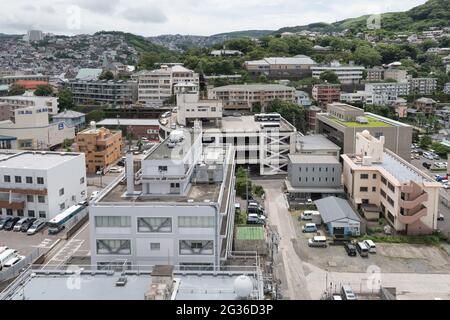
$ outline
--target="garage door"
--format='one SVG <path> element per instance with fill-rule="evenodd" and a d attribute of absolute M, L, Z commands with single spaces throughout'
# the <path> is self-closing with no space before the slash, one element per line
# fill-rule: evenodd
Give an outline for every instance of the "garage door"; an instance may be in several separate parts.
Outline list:
<path fill-rule="evenodd" d="M 333 234 L 336 235 L 344 235 L 345 231 L 343 227 L 335 227 L 333 231 Z"/>

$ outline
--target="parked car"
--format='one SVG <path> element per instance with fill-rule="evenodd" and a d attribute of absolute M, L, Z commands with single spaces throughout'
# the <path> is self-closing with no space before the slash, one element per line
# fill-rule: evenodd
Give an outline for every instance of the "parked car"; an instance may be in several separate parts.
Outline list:
<path fill-rule="evenodd" d="M 17 255 L 13 257 L 3 264 L 4 267 L 11 267 L 16 264 L 24 258 L 25 257 Z"/>
<path fill-rule="evenodd" d="M 313 238 L 308 240 L 308 246 L 311 247 L 321 247 L 323 248 L 327 247 L 327 243 L 326 238 L 325 236 L 314 236 Z"/>
<path fill-rule="evenodd" d="M 264 221 L 266 220 L 266 216 L 265 216 L 261 214 L 250 213 L 249 212 L 248 217 L 257 218 Z"/>
<path fill-rule="evenodd" d="M 305 233 L 313 233 L 317 232 L 317 228 L 315 224 L 313 223 L 308 223 L 302 227 L 302 232 Z"/>
<path fill-rule="evenodd" d="M 348 255 L 349 256 L 351 256 L 356 257 L 357 255 L 357 250 L 355 246 L 356 245 L 354 245 L 350 243 L 345 243 L 344 246 L 345 249 Z"/>
<path fill-rule="evenodd" d="M 123 169 L 124 168 L 118 167 L 113 167 L 108 171 L 111 173 L 122 173 Z"/>
<path fill-rule="evenodd" d="M 368 257 L 369 249 L 364 242 L 358 242 L 356 245 L 356 247 L 361 257 Z"/>
<path fill-rule="evenodd" d="M 79 202 L 78 201 L 78 205 L 87 207 L 89 204 L 90 203 L 86 200 L 83 201 Z"/>
<path fill-rule="evenodd" d="M 371 240 L 364 240 L 364 244 L 365 244 L 369 251 L 369 253 L 376 253 L 376 247 L 375 243 Z"/>
<path fill-rule="evenodd" d="M 39 219 L 35 221 L 27 231 L 27 235 L 33 235 L 40 231 L 41 230 L 46 226 L 46 221 L 43 219 Z"/>
<path fill-rule="evenodd" d="M 258 216 L 253 216 L 249 215 L 247 218 L 247 224 L 265 224 L 265 220 L 260 219 Z"/>
<path fill-rule="evenodd" d="M 309 221 L 312 220 L 313 211 L 304 211 L 302 215 L 301 216 L 301 220 Z"/>
<path fill-rule="evenodd" d="M 6 218 L 2 218 L 0 221 L 0 230 L 3 230 L 7 222 L 11 220 L 12 219 L 14 218 L 12 217 L 4 217 Z"/>
<path fill-rule="evenodd" d="M 31 219 L 27 217 L 23 217 L 25 218 L 22 218 L 14 225 L 13 230 L 15 232 L 20 232 L 21 230 L 22 225 L 30 220 Z"/>
<path fill-rule="evenodd" d="M 423 162 L 422 166 L 428 169 L 430 169 L 432 165 L 426 162 Z"/>
<path fill-rule="evenodd" d="M 36 220 L 36 218 L 32 218 L 30 219 L 26 222 L 22 224 L 20 231 L 23 232 L 27 232 L 27 231 L 33 224 Z"/>
<path fill-rule="evenodd" d="M 13 218 L 6 223 L 4 227 L 4 230 L 9 231 L 13 230 L 13 229 L 15 225 L 21 218 L 19 217 L 15 217 Z"/>

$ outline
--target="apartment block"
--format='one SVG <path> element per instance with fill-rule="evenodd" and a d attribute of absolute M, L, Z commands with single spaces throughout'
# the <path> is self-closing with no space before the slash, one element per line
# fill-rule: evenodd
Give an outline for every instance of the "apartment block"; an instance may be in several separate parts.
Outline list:
<path fill-rule="evenodd" d="M 304 55 L 298 55 L 293 57 L 272 57 L 261 59 L 263 60 L 246 61 L 244 65 L 252 78 L 257 79 L 261 76 L 265 76 L 271 80 L 282 80 L 286 79 L 291 80 L 297 80 L 312 76 L 310 68 L 317 63 L 309 57 Z"/>
<path fill-rule="evenodd" d="M 434 100 L 430 98 L 427 98 L 423 97 L 416 100 L 415 103 L 416 110 L 419 112 L 421 112 L 426 115 L 431 115 L 435 113 L 436 109 L 437 102 Z"/>
<path fill-rule="evenodd" d="M 408 80 L 409 87 L 409 91 L 412 95 L 412 93 L 421 94 L 431 94 L 435 92 L 437 88 L 437 79 L 435 78 L 412 78 Z"/>
<path fill-rule="evenodd" d="M 3 217 L 8 216 L 43 218 L 49 220 L 71 206 L 86 199 L 86 183 L 85 158 L 83 154 L 75 153 L 42 152 L 32 151 L 10 151 L 2 150 L 0 154 L 0 212 Z"/>
<path fill-rule="evenodd" d="M 148 106 L 162 106 L 164 102 L 171 98 L 174 93 L 174 86 L 180 83 L 187 83 L 193 84 L 199 87 L 199 74 L 180 65 L 174 65 L 170 66 L 166 65 L 162 65 L 160 69 L 157 70 L 145 71 L 140 72 L 132 77 L 137 80 L 138 86 L 138 103 Z"/>
<path fill-rule="evenodd" d="M 384 82 L 380 83 L 365 83 L 365 91 L 370 94 L 375 95 L 385 96 L 392 100 L 396 99 L 400 96 L 405 96 L 409 94 L 409 84 L 406 82 Z"/>
<path fill-rule="evenodd" d="M 234 225 L 235 181 L 234 173 L 235 169 L 234 152 L 232 146 L 215 146 L 203 147 L 201 128 L 195 126 L 193 130 L 177 130 L 172 132 L 169 137 L 151 151 L 141 162 L 141 170 L 134 172 L 132 154 L 127 154 L 126 177 L 126 185 L 122 183 L 123 177 L 112 183 L 90 206 L 90 234 L 92 263 L 98 266 L 115 264 L 119 260 L 134 265 L 152 265 L 170 262 L 174 265 L 217 266 L 227 259 L 232 247 L 232 238 Z"/>
<path fill-rule="evenodd" d="M 56 115 L 58 112 L 58 97 L 46 97 L 36 96 L 28 94 L 25 94 L 20 96 L 8 96 L 0 97 L 0 103 L 10 107 L 11 111 L 19 108 L 30 107 L 47 108 L 49 115 Z M 8 120 L 6 119 L 0 119 L 3 120 Z"/>
<path fill-rule="evenodd" d="M 102 127 L 100 128 L 92 127 L 80 132 L 77 134 L 76 138 L 77 152 L 83 152 L 86 156 L 86 170 L 88 174 L 95 174 L 99 171 L 106 171 L 109 167 L 122 158 L 122 152 L 123 144 L 121 131 L 113 131 Z"/>
<path fill-rule="evenodd" d="M 342 153 L 347 154 L 351 154 L 355 153 L 356 141 L 356 133 L 367 130 L 377 138 L 384 136 L 386 143 L 386 148 L 394 152 L 407 161 L 410 161 L 410 146 L 412 142 L 412 127 L 406 124 L 377 115 L 370 113 L 364 112 L 364 110 L 347 104 L 338 103 L 328 104 L 328 112 L 317 114 L 317 121 L 316 132 L 324 135 L 338 146 L 342 148 Z"/>
<path fill-rule="evenodd" d="M 342 155 L 344 165 L 343 174 L 345 191 L 355 208 L 360 208 L 364 211 L 364 207 L 375 206 L 391 227 L 398 233 L 411 235 L 424 234 L 430 234 L 437 229 L 437 225 L 440 184 L 415 167 L 410 164 L 393 152 L 384 148 L 386 137 L 375 138 L 367 130 L 356 134 L 356 144 L 354 153 Z"/>
<path fill-rule="evenodd" d="M 318 103 L 322 108 L 328 104 L 331 103 L 340 101 L 340 95 L 341 91 L 340 86 L 339 84 L 316 84 L 318 85 L 314 85 L 312 91 L 312 95 L 313 99 L 317 101 Z"/>
<path fill-rule="evenodd" d="M 130 105 L 136 102 L 137 98 L 137 83 L 133 81 L 97 80 L 72 80 L 67 83 L 67 87 L 71 90 L 73 97 L 74 104 L 88 104 L 94 102 L 102 104 L 121 105 Z"/>
<path fill-rule="evenodd" d="M 320 76 L 323 72 L 328 71 L 334 72 L 338 77 L 341 84 L 354 84 L 359 83 L 363 79 L 363 75 L 365 68 L 361 66 L 357 66 L 352 64 L 348 65 L 341 65 L 338 61 L 334 61 L 327 65 L 322 65 L 312 66 L 311 69 L 312 73 L 312 77 L 316 79 L 320 79 Z"/>
<path fill-rule="evenodd" d="M 193 92 L 189 93 L 185 93 L 177 94 L 177 120 L 178 124 L 185 126 L 188 124 L 192 124 L 198 120 L 205 122 L 213 121 L 217 123 L 217 122 L 221 120 L 223 115 L 223 105 L 222 101 L 213 99 L 200 99 L 198 92 Z"/>
<path fill-rule="evenodd" d="M 295 102 L 295 88 L 282 85 L 272 84 L 245 84 L 241 85 L 231 85 L 214 88 L 208 91 L 208 99 L 217 99 L 222 101 L 224 110 L 252 110 L 254 106 L 259 105 L 264 109 L 270 102 L 278 99 L 279 100 L 291 102 Z"/>

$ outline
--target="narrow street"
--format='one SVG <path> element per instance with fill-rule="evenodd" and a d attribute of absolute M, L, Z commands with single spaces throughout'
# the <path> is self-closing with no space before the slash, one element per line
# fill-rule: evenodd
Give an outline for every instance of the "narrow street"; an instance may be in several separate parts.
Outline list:
<path fill-rule="evenodd" d="M 301 300 L 307 300 L 311 299 L 308 289 L 302 261 L 296 253 L 292 242 L 296 237 L 296 232 L 291 218 L 288 211 L 288 207 L 285 198 L 281 192 L 282 180 L 262 180 L 254 182 L 265 189 L 266 198 L 265 203 L 266 209 L 269 213 L 269 224 L 277 226 L 280 239 L 278 250 L 279 263 L 274 266 L 276 274 L 281 281 L 281 293 L 284 299 Z"/>

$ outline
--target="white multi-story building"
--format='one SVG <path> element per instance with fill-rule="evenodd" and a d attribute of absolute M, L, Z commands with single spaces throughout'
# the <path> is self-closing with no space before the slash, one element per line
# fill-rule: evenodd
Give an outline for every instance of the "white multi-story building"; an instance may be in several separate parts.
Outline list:
<path fill-rule="evenodd" d="M 61 121 L 59 122 L 49 123 L 49 115 L 47 107 L 27 107 L 14 110 L 14 115 L 12 119 L 0 121 L 0 136 L 17 137 L 18 148 L 23 149 L 37 149 L 44 150 L 63 143 L 66 139 L 70 140 L 75 138 L 75 127 L 68 127 L 65 122 Z"/>
<path fill-rule="evenodd" d="M 341 65 L 338 61 L 334 61 L 328 65 L 316 66 L 311 66 L 310 70 L 311 68 L 313 78 L 319 79 L 321 74 L 326 71 L 330 71 L 335 73 L 338 77 L 341 84 L 348 84 L 359 83 L 363 78 L 363 73 L 365 69 L 364 67 L 350 64 L 351 65 Z"/>
<path fill-rule="evenodd" d="M 365 90 L 366 94 L 372 95 L 373 104 L 382 105 L 386 105 L 392 101 L 394 101 L 400 96 L 405 96 L 409 94 L 409 86 L 408 82 L 385 82 L 381 83 L 365 83 Z"/>
<path fill-rule="evenodd" d="M 34 217 L 39 218 L 51 219 L 66 209 L 75 204 L 86 199 L 86 183 L 85 160 L 84 154 L 74 153 L 41 152 L 31 151 L 6 151 L 0 151 L 0 210 L 2 216 Z"/>
<path fill-rule="evenodd" d="M 135 75 L 133 78 L 137 79 L 138 83 L 138 103 L 149 106 L 162 106 L 165 101 L 171 98 L 174 93 L 174 86 L 179 83 L 192 83 L 199 86 L 199 74 L 180 65 L 166 66 L 168 65 L 162 65 L 160 69 L 149 71 L 143 71 Z"/>
<path fill-rule="evenodd" d="M 234 174 L 235 167 L 233 146 L 202 147 L 202 129 L 196 126 L 191 132 L 178 130 L 171 133 L 170 137 L 150 151 L 142 161 L 140 170 L 134 174 L 132 155 L 127 154 L 126 184 L 121 183 L 126 177 L 122 176 L 105 189 L 90 206 L 90 222 L 91 260 L 93 264 L 98 266 L 118 263 L 122 265 L 126 262 L 135 265 L 150 265 L 159 264 L 217 266 L 227 258 L 231 249 L 234 224 L 235 179 Z"/>
<path fill-rule="evenodd" d="M 58 114 L 58 97 L 43 97 L 26 94 L 19 96 L 6 96 L 0 97 L 0 103 L 4 103 L 11 107 L 12 110 L 19 108 L 28 107 L 32 106 L 33 107 L 43 108 L 47 108 L 49 115 L 54 115 Z"/>
<path fill-rule="evenodd" d="M 197 120 L 206 121 L 216 121 L 216 123 L 222 118 L 223 110 L 223 103 L 219 100 L 210 100 L 212 99 L 204 100 L 200 100 L 198 92 L 191 92 L 189 93 L 185 93 L 177 94 L 177 120 L 178 124 L 185 126 L 189 123 L 191 123 Z"/>
<path fill-rule="evenodd" d="M 409 92 L 412 93 L 414 92 L 420 94 L 432 94 L 435 90 L 436 92 L 437 83 L 437 79 L 435 78 L 412 78 L 408 80 L 409 88 Z"/>

